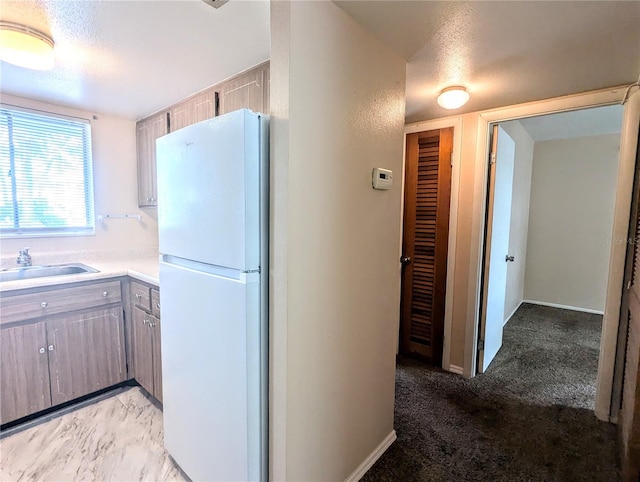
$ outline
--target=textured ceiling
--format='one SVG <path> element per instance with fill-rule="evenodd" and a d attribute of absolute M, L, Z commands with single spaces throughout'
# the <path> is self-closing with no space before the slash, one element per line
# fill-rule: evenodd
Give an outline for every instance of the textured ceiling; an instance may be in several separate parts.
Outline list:
<path fill-rule="evenodd" d="M 581 137 L 620 133 L 622 128 L 623 109 L 622 105 L 607 106 L 526 118 L 519 121 L 534 141 L 540 141 Z"/>
<path fill-rule="evenodd" d="M 199 0 L 161 1 L 143 1 L 1 0 L 0 5 L 0 19 L 23 23 L 51 34 L 55 41 L 56 68 L 45 72 L 32 71 L 1 62 L 1 92 L 104 113 L 114 114 L 134 119 L 143 117 L 200 90 L 268 59 L 270 52 L 269 1 L 231 1 L 217 10 Z"/>
<path fill-rule="evenodd" d="M 406 120 L 412 122 L 442 117 L 456 113 L 470 112 L 635 82 L 640 74 L 640 2 L 588 1 L 508 1 L 450 2 L 428 1 L 352 1 L 334 0 L 338 5 L 407 60 Z M 437 105 L 436 98 L 441 89 L 454 84 L 465 84 L 471 95 L 471 100 L 463 108 L 448 112 Z"/>
<path fill-rule="evenodd" d="M 407 60 L 407 122 L 424 120 L 634 82 L 640 73 L 640 1 L 620 2 L 599 1 L 493 2 L 406 1 L 335 1 L 340 6 Z M 137 119 L 270 58 L 269 1 L 232 0 L 217 10 L 198 0 L 146 1 L 0 0 L 0 19 L 26 23 L 53 35 L 56 42 L 56 67 L 50 72 L 35 72 L 0 62 L 0 88 L 2 92 Z M 472 100 L 458 111 L 445 111 L 435 103 L 439 90 L 454 83 L 467 85 Z"/>

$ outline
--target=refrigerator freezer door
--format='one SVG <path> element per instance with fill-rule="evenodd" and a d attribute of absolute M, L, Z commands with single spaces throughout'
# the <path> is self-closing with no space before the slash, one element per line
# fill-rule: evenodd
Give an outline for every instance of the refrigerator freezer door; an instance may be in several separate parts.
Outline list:
<path fill-rule="evenodd" d="M 163 299 L 162 312 L 162 344 L 164 439 L 167 450 L 190 478 L 194 481 L 260 481 L 262 450 L 260 424 L 261 403 L 266 403 L 260 393 L 260 311 L 259 275 L 251 273 L 242 280 L 227 278 L 161 262 L 160 267 L 160 281 Z"/>
<path fill-rule="evenodd" d="M 189 126 L 157 139 L 157 163 L 159 210 L 159 249 L 161 253 L 209 264 L 245 271 L 258 269 L 260 261 L 260 143 L 266 140 L 261 139 L 260 116 L 245 109 Z"/>

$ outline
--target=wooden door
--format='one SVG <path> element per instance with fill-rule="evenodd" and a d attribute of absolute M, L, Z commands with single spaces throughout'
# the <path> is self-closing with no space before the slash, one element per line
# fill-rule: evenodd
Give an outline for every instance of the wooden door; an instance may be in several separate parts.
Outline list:
<path fill-rule="evenodd" d="M 401 323 L 401 354 L 419 357 L 437 366 L 441 365 L 443 343 L 447 262 L 452 163 L 453 127 L 406 135 L 406 165 L 403 240 L 403 261 Z"/>
<path fill-rule="evenodd" d="M 137 156 L 138 178 L 138 203 L 140 207 L 148 207 L 157 206 L 156 155 L 156 139 L 167 134 L 168 130 L 167 121 L 167 113 L 163 112 L 139 121 L 136 126 Z"/>
<path fill-rule="evenodd" d="M 635 92 L 630 98 L 626 109 L 623 130 L 621 151 L 627 155 L 633 151 L 630 147 L 631 139 L 635 140 L 635 158 L 636 166 L 629 234 L 632 250 L 628 250 L 625 277 L 625 292 L 622 298 L 616 364 L 616 372 L 622 372 L 621 390 L 622 400 L 616 399 L 616 377 L 614 373 L 614 382 L 612 403 L 620 403 L 619 418 L 619 427 L 621 438 L 621 455 L 624 481 L 637 482 L 640 478 L 640 245 L 640 134 L 638 130 L 638 119 L 640 115 L 640 92 Z"/>
<path fill-rule="evenodd" d="M 71 315 L 51 318 L 46 321 L 51 382 L 51 396 L 54 405 L 62 403 L 122 382 L 126 379 L 124 340 L 122 313 L 122 306 Z"/>
<path fill-rule="evenodd" d="M 51 406 L 51 401 L 46 333 L 44 322 L 0 329 L 0 423 L 6 423 L 47 408 Z"/>
<path fill-rule="evenodd" d="M 219 114 L 223 114 L 244 108 L 248 108 L 255 112 L 268 113 L 269 106 L 265 104 L 265 100 L 268 96 L 266 83 L 265 79 L 268 67 L 260 66 L 225 82 L 219 87 Z"/>
<path fill-rule="evenodd" d="M 636 296 L 635 279 L 638 257 L 638 242 L 640 234 L 640 159 L 636 159 L 632 203 L 631 208 L 627 247 L 625 261 L 624 287 L 622 296 L 618 330 L 616 353 L 611 402 L 611 419 L 617 419 L 622 405 L 622 396 L 629 331 L 630 305 L 631 297 Z"/>
<path fill-rule="evenodd" d="M 162 403 L 162 372 L 161 349 L 161 326 L 160 319 L 153 316 L 148 316 L 151 324 L 152 342 L 153 374 L 153 396 Z"/>
<path fill-rule="evenodd" d="M 152 332 L 152 328 L 149 321 L 152 317 L 145 312 L 138 308 L 134 308 L 133 312 L 134 338 L 134 360 L 135 378 L 140 385 L 148 392 L 153 395 L 154 391 L 153 347 Z"/>
<path fill-rule="evenodd" d="M 623 458 L 626 480 L 637 480 L 640 476 L 640 282 L 640 265 L 638 244 L 637 240 L 640 233 L 640 219 L 636 215 L 635 224 L 636 228 L 633 258 L 633 272 L 626 302 L 627 312 L 621 316 L 621 324 L 625 325 L 624 330 L 626 334 L 624 357 L 622 389 L 622 400 L 620 412 L 620 428 L 624 445 L 623 450 Z"/>

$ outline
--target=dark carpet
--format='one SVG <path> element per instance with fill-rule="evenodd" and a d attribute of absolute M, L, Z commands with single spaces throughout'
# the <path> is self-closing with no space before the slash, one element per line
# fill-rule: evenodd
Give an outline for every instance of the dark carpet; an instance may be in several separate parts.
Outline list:
<path fill-rule="evenodd" d="M 602 316 L 532 305 L 523 304 L 505 327 L 503 347 L 485 374 L 468 380 L 410 359 L 398 359 L 396 382 L 395 427 L 398 439 L 361 480 L 368 482 L 389 481 L 613 481 L 620 480 L 616 426 L 596 420 L 593 410 Z"/>

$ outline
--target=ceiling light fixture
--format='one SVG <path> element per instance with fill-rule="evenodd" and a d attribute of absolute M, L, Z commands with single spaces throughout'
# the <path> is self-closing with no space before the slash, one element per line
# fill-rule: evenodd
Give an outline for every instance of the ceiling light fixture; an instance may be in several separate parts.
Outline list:
<path fill-rule="evenodd" d="M 437 99 L 438 104 L 445 109 L 456 109 L 466 104 L 470 97 L 465 87 L 459 86 L 454 86 L 443 89 Z"/>
<path fill-rule="evenodd" d="M 41 70 L 45 70 L 53 68 L 54 64 L 54 42 L 51 37 L 30 27 L 12 22 L 0 21 L 0 59 L 9 63 L 30 69 Z"/>

